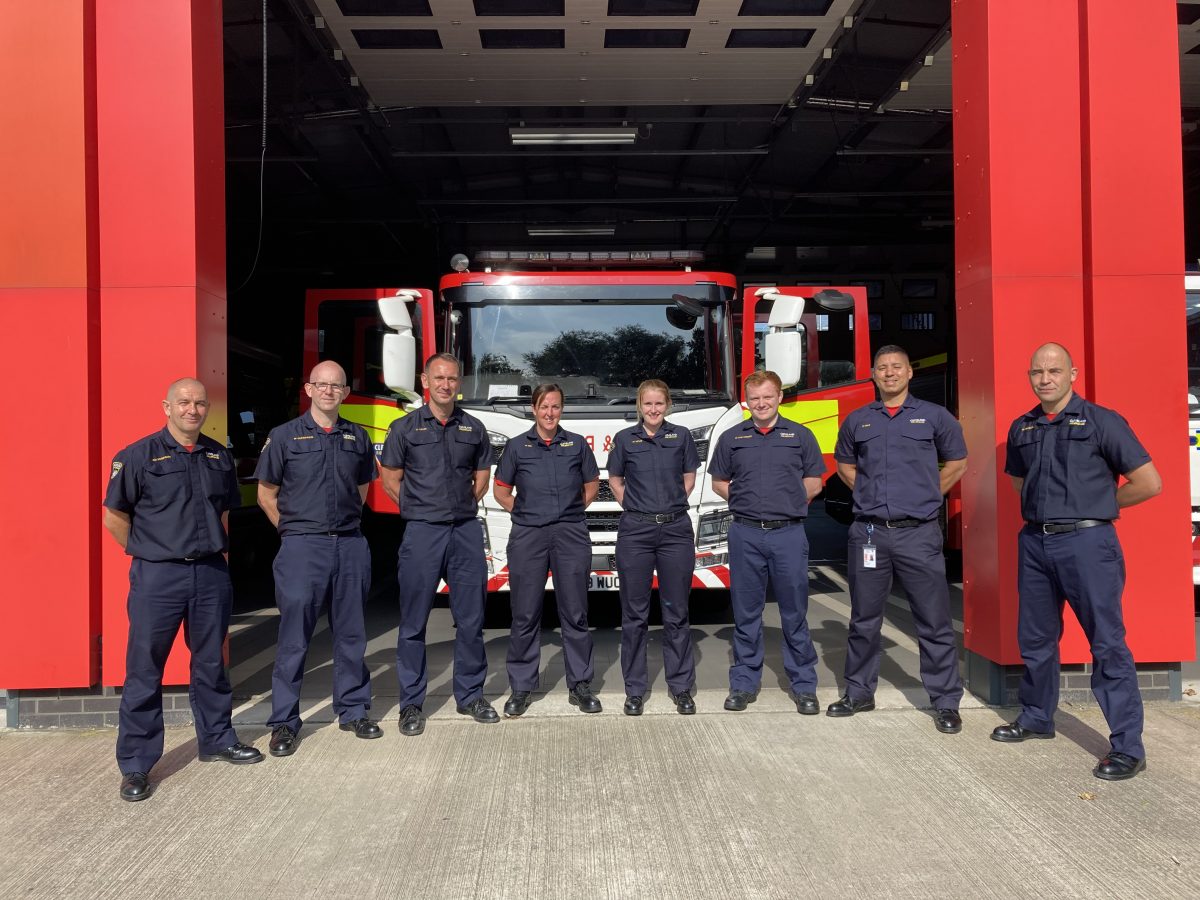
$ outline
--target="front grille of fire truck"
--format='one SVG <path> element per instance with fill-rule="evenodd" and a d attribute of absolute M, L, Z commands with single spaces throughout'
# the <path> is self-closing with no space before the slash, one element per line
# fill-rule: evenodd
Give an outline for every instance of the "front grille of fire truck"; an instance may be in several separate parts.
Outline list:
<path fill-rule="evenodd" d="M 588 512 L 586 515 L 586 524 L 589 532 L 617 532 L 621 512 Z"/>

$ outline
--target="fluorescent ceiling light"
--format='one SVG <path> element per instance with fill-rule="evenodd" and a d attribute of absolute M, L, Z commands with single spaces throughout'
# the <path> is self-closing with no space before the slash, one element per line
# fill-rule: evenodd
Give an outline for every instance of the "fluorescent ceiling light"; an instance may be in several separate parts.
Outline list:
<path fill-rule="evenodd" d="M 520 127 L 509 129 L 511 140 L 514 146 L 534 145 L 587 145 L 632 144 L 637 140 L 637 128 L 579 128 L 565 129 Z"/>
<path fill-rule="evenodd" d="M 615 234 L 615 225 L 556 225 L 554 226 L 527 226 L 527 232 L 530 237 L 561 236 L 603 236 L 610 237 Z"/>

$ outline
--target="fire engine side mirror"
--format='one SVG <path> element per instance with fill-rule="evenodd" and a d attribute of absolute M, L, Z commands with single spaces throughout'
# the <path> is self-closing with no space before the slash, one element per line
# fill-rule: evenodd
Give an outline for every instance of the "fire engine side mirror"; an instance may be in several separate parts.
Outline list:
<path fill-rule="evenodd" d="M 416 342 L 407 303 L 419 298 L 419 294 L 411 291 L 399 291 L 395 297 L 380 299 L 378 305 L 381 317 L 386 325 L 396 333 L 383 334 L 381 353 L 384 384 L 392 391 L 402 395 L 411 402 L 418 402 L 421 398 L 415 391 L 416 355 Z"/>
<path fill-rule="evenodd" d="M 758 294 L 773 301 L 768 321 L 768 332 L 764 340 L 764 354 L 766 367 L 777 374 L 785 387 L 797 384 L 801 381 L 804 369 L 804 327 L 800 321 L 803 313 L 805 301 L 802 297 L 777 293 L 771 289 L 761 289 Z"/>

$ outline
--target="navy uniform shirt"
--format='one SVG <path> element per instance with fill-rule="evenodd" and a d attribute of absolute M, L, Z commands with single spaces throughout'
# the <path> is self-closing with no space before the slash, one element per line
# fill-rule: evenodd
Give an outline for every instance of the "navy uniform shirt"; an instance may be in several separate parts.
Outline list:
<path fill-rule="evenodd" d="M 1005 473 L 1024 479 L 1021 494 L 1022 517 L 1029 522 L 1071 522 L 1083 519 L 1114 520 L 1119 514 L 1116 493 L 1118 475 L 1131 472 L 1152 460 L 1124 418 L 1117 413 L 1073 394 L 1066 407 L 1051 420 L 1047 419 L 1039 404 L 1011 424 L 1007 441 Z"/>
<path fill-rule="evenodd" d="M 200 434 L 191 453 L 184 449 L 164 426 L 161 431 L 146 437 L 120 451 L 113 459 L 104 507 L 131 515 L 131 528 L 126 548 L 127 555 L 150 561 L 161 561 L 203 557 L 228 551 L 228 537 L 221 521 L 222 514 L 241 505 L 232 453 L 207 435 Z"/>
<path fill-rule="evenodd" d="M 339 417 L 329 433 L 317 424 L 310 411 L 270 431 L 253 477 L 257 480 L 278 486 L 279 533 L 283 535 L 349 532 L 358 529 L 363 511 L 359 487 L 377 477 L 374 449 L 362 427 Z"/>
<path fill-rule="evenodd" d="M 509 439 L 495 475 L 496 482 L 516 489 L 512 519 L 513 523 L 530 526 L 541 526 L 568 521 L 581 521 L 586 517 L 582 497 L 582 487 L 585 483 L 598 480 L 599 474 L 594 454 L 582 436 L 559 428 L 549 445 L 538 435 L 535 427 L 525 434 Z"/>
<path fill-rule="evenodd" d="M 382 465 L 403 470 L 399 508 L 402 517 L 407 520 L 437 523 L 455 522 L 476 517 L 478 505 L 474 495 L 474 477 L 476 472 L 490 469 L 492 451 L 483 423 L 456 406 L 444 426 L 426 405 L 392 422 L 379 459 Z"/>
<path fill-rule="evenodd" d="M 851 412 L 840 429 L 834 453 L 836 461 L 855 465 L 857 470 L 853 492 L 854 515 L 891 520 L 906 518 L 929 520 L 936 516 L 942 504 L 938 462 L 966 458 L 967 450 L 960 424 L 944 407 L 917 399 L 909 394 L 894 417 L 889 415 L 883 403 L 878 401 Z"/>
<path fill-rule="evenodd" d="M 653 514 L 677 512 L 687 508 L 687 495 L 683 489 L 682 474 L 697 471 L 700 462 L 694 441 L 688 429 L 678 427 L 664 420 L 654 437 L 647 436 L 641 424 L 620 431 L 614 437 L 607 464 L 608 473 L 625 479 L 624 509 Z"/>
<path fill-rule="evenodd" d="M 827 470 L 814 434 L 805 427 L 781 416 L 766 434 L 762 434 L 749 418 L 720 435 L 708 472 L 713 479 L 730 481 L 729 506 L 734 515 L 768 521 L 805 517 L 808 509 L 808 501 L 802 478 L 820 476 Z"/>

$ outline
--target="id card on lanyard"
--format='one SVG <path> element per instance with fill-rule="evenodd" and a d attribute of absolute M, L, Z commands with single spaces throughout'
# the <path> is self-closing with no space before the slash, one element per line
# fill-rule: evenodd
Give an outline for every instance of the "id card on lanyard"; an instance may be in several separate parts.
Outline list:
<path fill-rule="evenodd" d="M 867 522 L 867 543 L 862 547 L 863 555 L 862 560 L 864 569 L 876 569 L 876 548 L 873 544 L 873 537 L 874 523 Z"/>

